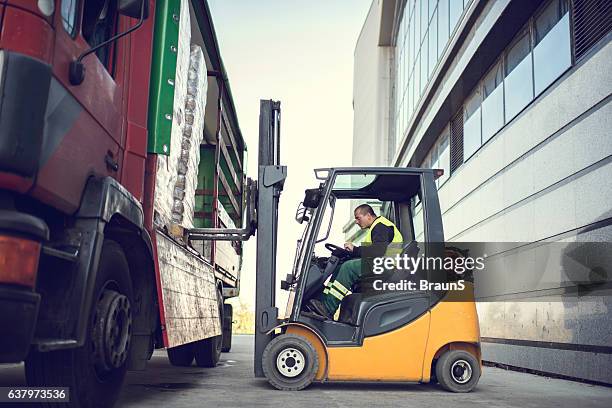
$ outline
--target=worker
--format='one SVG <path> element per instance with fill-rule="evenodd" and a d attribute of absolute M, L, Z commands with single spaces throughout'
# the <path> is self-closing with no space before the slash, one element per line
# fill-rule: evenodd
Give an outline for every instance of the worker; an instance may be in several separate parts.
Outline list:
<path fill-rule="evenodd" d="M 308 304 L 308 309 L 313 313 L 328 319 L 332 319 L 343 298 L 349 294 L 354 283 L 360 280 L 363 266 L 363 258 L 372 258 L 378 256 L 388 255 L 392 252 L 396 252 L 399 246 L 401 252 L 403 237 L 397 227 L 389 220 L 382 216 L 377 216 L 370 205 L 362 204 L 355 208 L 354 213 L 355 223 L 362 229 L 368 230 L 363 241 L 363 246 L 356 246 L 349 242 L 345 243 L 344 248 L 350 252 L 353 258 L 342 263 L 339 268 L 329 281 L 320 297 L 311 299 Z M 364 251 L 365 246 L 369 246 L 368 250 Z"/>

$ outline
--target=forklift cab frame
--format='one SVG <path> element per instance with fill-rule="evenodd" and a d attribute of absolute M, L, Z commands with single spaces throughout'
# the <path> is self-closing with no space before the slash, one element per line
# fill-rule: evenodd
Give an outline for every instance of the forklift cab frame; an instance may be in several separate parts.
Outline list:
<path fill-rule="evenodd" d="M 323 290 L 323 284 L 341 260 L 332 255 L 323 269 L 313 262 L 315 245 L 328 239 L 333 219 L 334 202 L 338 199 L 375 199 L 392 204 L 396 223 L 409 243 L 417 239 L 414 235 L 412 198 L 418 197 L 422 207 L 423 219 L 424 252 L 440 251 L 441 246 L 432 244 L 444 242 L 442 222 L 435 183 L 435 179 L 441 174 L 441 170 L 414 168 L 392 168 L 370 167 L 366 168 L 342 168 L 316 169 L 315 174 L 322 183 L 318 189 L 306 190 L 306 196 L 296 216 L 298 222 L 308 219 L 303 237 L 298 243 L 293 271 L 282 284 L 282 288 L 291 291 L 294 295 L 289 297 L 286 315 L 289 321 L 301 322 L 314 328 L 328 344 L 361 344 L 365 336 L 383 333 L 400 324 L 404 324 L 425 311 L 432 304 L 440 299 L 440 294 L 421 292 L 410 294 L 381 294 L 365 302 L 356 294 L 349 295 L 342 303 L 342 308 L 352 307 L 355 313 L 346 313 L 346 321 L 320 320 L 303 313 L 303 307 L 310 298 Z M 390 314 L 383 309 L 396 310 L 395 318 L 383 325 L 374 323 L 378 314 Z M 327 207 L 329 202 L 332 211 L 324 238 L 319 238 Z M 403 307 L 410 309 L 409 313 L 400 312 Z M 375 307 L 378 311 L 372 315 L 368 312 Z"/>

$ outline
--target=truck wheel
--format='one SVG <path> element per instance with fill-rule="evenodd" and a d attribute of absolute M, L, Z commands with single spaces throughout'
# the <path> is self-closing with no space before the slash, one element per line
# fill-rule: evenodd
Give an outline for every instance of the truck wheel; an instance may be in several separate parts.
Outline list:
<path fill-rule="evenodd" d="M 222 352 L 228 352 L 231 350 L 232 338 L 233 310 L 233 306 L 230 304 L 224 304 L 223 323 L 224 321 L 223 328 L 223 337 Z"/>
<path fill-rule="evenodd" d="M 271 385 L 280 390 L 300 390 L 305 388 L 311 384 L 315 378 L 318 370 L 318 356 L 313 346 L 303 337 L 291 334 L 284 334 L 278 336 L 269 343 L 264 350 L 262 357 L 264 375 L 268 380 Z"/>
<path fill-rule="evenodd" d="M 195 351 L 195 357 L 197 366 L 202 367 L 215 367 L 218 363 L 220 359 L 223 341 L 223 334 L 220 335 L 201 340 L 196 342 L 194 347 Z M 217 297 L 219 320 L 219 326 L 223 332 L 223 299 L 221 291 L 217 289 Z"/>
<path fill-rule="evenodd" d="M 111 407 L 117 399 L 126 373 L 132 334 L 132 315 L 133 293 L 128 264 L 122 249 L 115 241 L 104 240 L 94 287 L 92 307 L 89 311 L 89 322 L 84 346 L 75 349 L 46 352 L 32 351 L 25 362 L 26 379 L 29 386 L 55 386 L 70 387 L 70 402 L 67 406 L 75 408 L 80 407 L 94 408 Z M 56 406 L 51 403 L 43 406 Z"/>
<path fill-rule="evenodd" d="M 170 363 L 174 366 L 186 367 L 191 366 L 194 359 L 194 343 L 189 343 L 182 345 L 167 349 L 167 353 Z"/>
<path fill-rule="evenodd" d="M 480 365 L 476 358 L 471 354 L 465 351 L 459 350 L 451 350 L 442 355 L 439 359 L 436 365 L 436 376 L 438 381 L 443 388 L 448 391 L 460 393 L 469 392 L 473 390 L 478 382 L 481 374 Z"/>

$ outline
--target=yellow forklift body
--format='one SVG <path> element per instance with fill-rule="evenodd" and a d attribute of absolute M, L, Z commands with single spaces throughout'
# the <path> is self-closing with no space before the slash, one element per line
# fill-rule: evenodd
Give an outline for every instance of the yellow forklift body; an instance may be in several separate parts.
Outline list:
<path fill-rule="evenodd" d="M 467 299 L 463 301 L 453 300 L 450 292 L 447 297 L 411 323 L 387 333 L 365 338 L 361 346 L 326 346 L 320 337 L 307 326 L 297 323 L 288 323 L 286 332 L 304 337 L 312 344 L 318 354 L 319 366 L 315 380 L 320 381 L 387 381 L 430 382 L 432 361 L 446 350 L 463 350 L 470 353 L 481 363 L 479 326 L 475 303 Z"/>

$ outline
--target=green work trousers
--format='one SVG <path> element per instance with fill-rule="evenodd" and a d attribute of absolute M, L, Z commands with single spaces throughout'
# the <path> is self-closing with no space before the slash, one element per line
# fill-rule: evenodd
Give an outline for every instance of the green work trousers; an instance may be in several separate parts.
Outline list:
<path fill-rule="evenodd" d="M 322 295 L 321 300 L 325 305 L 330 314 L 334 315 L 343 298 L 348 295 L 353 284 L 361 278 L 362 260 L 360 259 L 352 259 L 343 262 L 336 273 L 334 273 L 325 288 Z"/>

